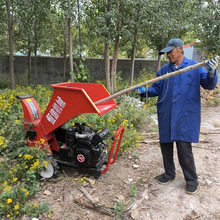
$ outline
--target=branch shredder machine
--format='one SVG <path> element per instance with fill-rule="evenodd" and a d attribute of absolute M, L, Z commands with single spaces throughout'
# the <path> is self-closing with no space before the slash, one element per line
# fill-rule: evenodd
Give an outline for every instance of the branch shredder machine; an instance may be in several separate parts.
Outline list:
<path fill-rule="evenodd" d="M 106 173 L 110 165 L 114 163 L 117 157 L 124 131 L 124 127 L 123 126 L 118 129 L 115 134 L 110 151 L 107 154 L 107 144 L 105 141 L 110 132 L 108 128 L 105 128 L 98 132 L 96 131 L 90 126 L 84 123 L 75 123 L 75 126 L 66 127 L 65 123 L 82 113 L 98 113 L 100 116 L 115 108 L 117 105 L 113 99 L 100 104 L 95 103 L 110 96 L 109 93 L 102 84 L 82 83 L 65 82 L 67 83 L 52 84 L 53 94 L 43 116 L 42 115 L 38 104 L 32 96 L 28 94 L 18 95 L 17 97 L 21 102 L 24 115 L 24 124 L 26 132 L 26 137 L 29 148 L 36 146 L 41 149 L 46 147 L 49 151 L 50 155 L 45 169 L 41 172 L 41 176 L 45 178 L 51 178 L 58 170 L 58 164 L 62 164 L 70 166 L 93 175 L 96 179 L 100 177 L 100 175 Z M 55 159 L 54 155 L 58 155 Z"/>

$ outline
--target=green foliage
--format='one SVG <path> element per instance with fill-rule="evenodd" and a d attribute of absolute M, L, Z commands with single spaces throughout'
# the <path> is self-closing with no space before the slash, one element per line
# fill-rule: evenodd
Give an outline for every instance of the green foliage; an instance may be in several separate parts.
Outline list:
<path fill-rule="evenodd" d="M 219 100 L 220 94 L 219 96 L 220 92 L 218 88 L 219 87 L 217 87 L 213 90 L 213 94 L 210 95 L 209 92 L 206 91 L 205 93 L 205 89 L 202 93 L 202 102 L 205 106 L 210 107 L 214 107 L 219 106 L 220 102 L 220 98 Z"/>
<path fill-rule="evenodd" d="M 131 185 L 130 191 L 130 195 L 133 196 L 135 196 L 136 193 L 138 189 L 139 188 L 135 185 Z"/>
<path fill-rule="evenodd" d="M 84 83 L 92 81 L 91 80 L 91 76 L 88 72 L 88 70 L 87 66 L 83 63 L 82 63 L 78 65 L 77 64 L 75 61 L 73 65 L 74 65 L 75 72 L 73 73 L 75 82 L 80 82 Z M 72 74 L 71 72 L 70 74 Z"/>
<path fill-rule="evenodd" d="M 119 91 L 129 87 L 129 82 L 122 79 L 121 74 L 121 72 L 118 72 L 116 76 L 116 78 L 117 90 Z"/>
<path fill-rule="evenodd" d="M 146 29 L 144 31 L 146 37 L 150 47 L 156 51 L 161 50 L 166 44 L 169 39 L 178 37 L 182 38 L 189 30 L 191 22 L 191 18 L 195 16 L 195 13 L 191 9 L 192 4 L 190 0 L 185 1 L 183 0 L 171 1 L 173 0 L 157 0 L 149 4 L 148 11 L 149 13 L 145 21 L 145 25 Z"/>
<path fill-rule="evenodd" d="M 5 1 L 0 1 L 0 18 L 1 22 L 0 27 L 0 46 L 1 44 L 0 51 L 0 57 L 7 55 L 9 52 L 8 40 L 7 29 L 8 28 L 7 23 L 7 14 L 5 6 Z"/>
<path fill-rule="evenodd" d="M 139 75 L 139 77 L 132 82 L 134 83 L 132 84 L 137 85 L 144 82 L 152 79 L 155 78 L 155 74 L 153 73 L 148 73 L 145 68 L 143 68 Z M 143 107 L 147 110 L 146 111 L 151 113 L 154 114 L 156 113 L 156 109 L 157 97 L 152 97 L 150 98 L 142 98 L 142 101 L 146 102 L 146 105 Z M 140 97 L 140 95 L 135 93 L 132 93 L 132 96 L 138 98 Z M 149 88 L 152 85 L 148 85 Z"/>
<path fill-rule="evenodd" d="M 11 87 L 10 86 L 10 82 L 8 78 L 4 78 L 0 80 L 0 89 L 3 89 Z"/>
<path fill-rule="evenodd" d="M 14 49 L 21 52 L 25 54 L 29 53 L 34 54 L 35 51 L 45 50 L 42 52 L 46 52 L 48 48 L 44 48 L 50 45 L 52 27 L 51 18 L 53 10 L 53 1 L 49 0 L 42 0 L 40 1 L 30 0 L 28 1 L 15 1 L 12 10 L 14 18 L 14 41 L 16 42 L 14 45 Z"/>
<path fill-rule="evenodd" d="M 125 208 L 125 203 L 121 201 L 118 199 L 115 204 L 114 209 L 115 214 L 117 219 L 121 219 L 123 213 Z"/>
<path fill-rule="evenodd" d="M 33 218 L 37 216 L 41 213 L 50 213 L 49 206 L 49 204 L 47 202 L 43 201 L 42 204 L 35 203 L 31 204 L 30 203 L 26 203 L 23 210 L 23 213 L 28 215 L 29 216 Z M 49 219 L 49 214 L 48 217 Z"/>
<path fill-rule="evenodd" d="M 94 0 L 88 1 L 79 0 L 79 9 L 76 1 L 71 1 L 72 8 L 73 48 L 74 54 L 78 49 L 79 44 L 80 46 L 81 54 L 86 52 L 86 56 L 99 57 L 104 55 L 105 36 L 109 33 L 110 53 L 112 55 L 114 39 L 117 34 L 120 34 L 120 56 L 125 57 L 130 57 L 132 45 L 136 43 L 136 53 L 138 57 L 146 57 L 146 53 L 149 47 L 156 51 L 165 45 L 168 39 L 172 37 L 185 37 L 187 34 L 187 44 L 199 38 L 201 41 L 199 45 L 210 53 L 216 54 L 219 50 L 219 1 L 207 0 L 206 2 L 202 1 L 188 1 L 180 0 L 174 1 L 156 0 L 152 2 L 143 0 L 135 0 L 131 1 L 121 0 L 111 0 L 111 11 L 107 12 L 107 2 Z M 66 1 L 42 0 L 39 2 L 34 0 L 26 1 L 13 1 L 12 7 L 13 19 L 14 47 L 15 51 L 20 51 L 26 54 L 29 52 L 33 53 L 35 45 L 37 50 L 47 54 L 49 51 L 52 56 L 64 56 L 64 46 L 66 50 L 68 45 L 63 45 L 68 38 L 67 20 L 68 16 L 68 9 Z M 2 21 L 0 31 L 0 54 L 8 54 L 7 16 L 5 2 L 1 0 L 0 7 L 0 16 Z M 122 27 L 119 33 L 116 28 L 118 18 L 123 18 Z M 106 28 L 106 23 L 109 18 L 110 26 Z M 119 5 L 123 6 L 120 12 L 118 12 Z M 190 33 L 194 33 L 193 37 Z M 133 37 L 136 37 L 136 42 Z M 66 54 L 68 55 L 68 49 Z"/>
<path fill-rule="evenodd" d="M 52 91 L 41 86 L 34 87 L 23 87 L 19 86 L 14 90 L 5 89 L 0 95 L 0 106 L 1 110 L 0 115 L 0 121 L 1 125 L 0 134 L 0 192 L 0 217 L 4 216 L 14 218 L 25 214 L 37 217 L 40 212 L 45 212 L 47 205 L 45 204 L 32 204 L 28 202 L 39 190 L 39 172 L 43 169 L 45 158 L 48 152 L 34 148 L 27 147 L 25 137 L 25 133 L 23 123 L 23 113 L 20 102 L 16 99 L 16 95 L 27 93 L 35 95 L 43 109 L 45 109 Z"/>
<path fill-rule="evenodd" d="M 52 95 L 52 90 L 42 86 L 39 85 L 35 87 L 27 86 L 28 87 L 19 86 L 14 90 L 7 89 L 2 93 L 0 95 L 0 110 L 1 108 L 0 117 L 1 128 L 0 131 L 0 135 L 4 135 L 8 139 L 14 141 L 15 143 L 22 137 L 24 137 L 24 129 L 22 124 L 23 116 L 23 111 L 21 107 L 20 101 L 16 99 L 16 95 L 25 94 L 29 94 L 35 96 L 38 103 L 43 114 Z M 13 153 L 13 150 L 9 151 Z"/>
<path fill-rule="evenodd" d="M 214 98 L 210 98 L 206 100 L 205 105 L 208 107 L 215 107 L 219 106 L 219 104 L 220 102 L 218 97 L 212 97 Z"/>
<path fill-rule="evenodd" d="M 37 217 L 40 212 L 45 209 L 41 209 L 46 205 L 37 204 L 33 204 L 29 203 L 30 198 L 34 197 L 39 190 L 40 183 L 38 181 L 39 177 L 38 173 L 42 170 L 46 154 L 45 152 L 36 148 L 28 148 L 30 147 L 20 145 L 20 146 L 17 150 L 15 149 L 13 157 L 6 155 L 7 149 L 11 143 L 9 142 L 0 135 L 0 154 L 5 156 L 1 158 L 0 165 L 0 173 L 1 177 L 0 182 L 1 187 L 0 188 L 0 217 L 5 216 L 13 218 L 26 214 L 30 215 Z M 26 207 L 32 207 L 32 212 L 30 213 Z"/>
<path fill-rule="evenodd" d="M 201 49 L 206 52 L 204 58 L 211 57 L 218 55 L 218 54 L 220 50 L 220 15 L 219 17 L 220 11 L 220 5 L 218 0 L 214 1 L 215 0 L 207 0 L 207 1 L 200 3 L 196 1 L 193 1 L 193 6 L 192 8 L 196 9 L 197 16 L 193 16 L 192 19 L 193 29 L 192 31 L 194 35 L 194 37 L 200 40 L 199 44 L 195 45 L 197 47 Z"/>

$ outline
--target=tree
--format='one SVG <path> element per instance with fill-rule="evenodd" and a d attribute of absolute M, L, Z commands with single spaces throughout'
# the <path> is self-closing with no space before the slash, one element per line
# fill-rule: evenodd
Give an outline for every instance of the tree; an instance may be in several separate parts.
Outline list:
<path fill-rule="evenodd" d="M 141 8 L 140 5 L 137 5 L 137 11 L 134 22 L 136 24 L 134 28 L 133 37 L 132 47 L 131 51 L 131 55 L 130 70 L 130 74 L 129 72 L 130 77 L 129 84 L 131 85 L 133 84 L 134 72 L 134 66 L 135 62 L 134 64 L 135 59 L 136 47 L 138 35 L 138 24 L 140 20 L 140 12 Z"/>
<path fill-rule="evenodd" d="M 68 16 L 68 28 L 69 44 L 69 55 L 70 71 L 70 77 L 72 82 L 74 82 L 74 76 L 73 63 L 73 59 L 72 52 L 73 54 L 72 47 L 72 17 L 71 19 L 72 15 L 72 9 L 70 0 L 68 0 L 68 13 L 69 11 Z"/>
<path fill-rule="evenodd" d="M 122 17 L 123 9 L 123 2 L 121 1 L 118 2 L 117 8 L 118 16 L 116 24 L 116 33 L 114 41 L 114 51 L 112 60 L 111 75 L 111 85 L 112 93 L 113 93 L 117 92 L 116 77 L 117 67 L 118 55 L 120 40 L 122 24 L 122 20 L 123 16 Z"/>
<path fill-rule="evenodd" d="M 132 84 L 134 73 L 134 67 L 135 57 L 146 57 L 143 53 L 143 48 L 149 47 L 158 52 L 164 47 L 169 39 L 175 37 L 179 37 L 183 38 L 194 30 L 194 34 L 200 38 L 203 48 L 213 52 L 218 53 L 219 49 L 219 0 L 208 0 L 201 3 L 197 0 L 192 1 L 188 0 L 156 0 L 152 2 L 144 0 L 101 0 L 103 1 L 91 0 L 86 1 L 78 0 L 31 0 L 27 1 L 23 0 L 13 0 L 13 7 L 9 7 L 13 12 L 13 20 L 12 37 L 14 42 L 13 47 L 15 51 L 20 51 L 28 55 L 28 81 L 30 84 L 31 64 L 31 55 L 35 54 L 35 84 L 37 81 L 37 52 L 45 52 L 49 51 L 50 55 L 59 56 L 63 56 L 64 63 L 63 80 L 65 80 L 66 64 L 66 58 L 69 53 L 70 65 L 70 72 L 75 76 L 71 75 L 72 82 L 84 69 L 83 62 L 86 53 L 87 56 L 103 57 L 105 69 L 104 73 L 106 86 L 108 90 L 114 92 L 117 90 L 116 85 L 117 63 L 118 57 L 127 57 L 131 58 L 130 71 L 130 84 Z M 7 46 L 5 40 L 7 36 L 7 15 L 6 4 L 0 6 L 1 28 L 0 30 L 1 54 L 5 51 L 9 54 L 9 42 Z M 69 51 L 67 48 L 67 26 L 69 31 Z M 158 70 L 160 67 L 160 56 L 158 56 Z M 199 21 L 201 25 L 195 25 L 195 21 Z M 112 57 L 112 64 L 110 68 L 110 57 Z M 77 61 L 73 62 L 73 55 Z M 201 19 L 203 15 L 207 19 Z M 208 36 L 206 40 L 204 36 Z M 193 22 L 190 20 L 194 18 Z"/>
<path fill-rule="evenodd" d="M 66 63 L 67 49 L 66 49 L 67 47 L 66 34 L 67 36 L 66 31 L 66 23 L 67 19 L 65 15 L 64 19 L 63 30 L 63 81 L 67 80 L 66 79 Z"/>
<path fill-rule="evenodd" d="M 34 13 L 32 2 L 28 1 L 18 1 L 16 5 L 17 10 L 17 14 L 20 14 L 19 18 L 16 23 L 17 29 L 16 40 L 17 44 L 14 46 L 16 46 L 16 50 L 21 52 L 25 54 L 27 54 L 28 58 L 28 69 L 27 67 L 28 73 L 27 80 L 30 85 L 31 81 L 31 55 L 33 51 L 33 37 L 34 39 L 33 33 Z"/>
<path fill-rule="evenodd" d="M 109 45 L 110 35 L 109 31 L 110 27 L 110 23 L 111 17 L 108 15 L 111 15 L 111 0 L 107 0 L 107 8 L 106 21 L 106 28 L 107 30 L 105 34 L 105 45 L 104 56 L 105 76 L 106 86 L 109 91 L 111 90 L 111 86 L 110 81 L 111 83 L 110 76 L 110 65 L 109 50 L 110 52 Z"/>
<path fill-rule="evenodd" d="M 9 54 L 9 61 L 10 73 L 11 89 L 15 89 L 14 74 L 14 58 L 13 41 L 13 24 L 11 10 L 11 1 L 9 0 L 7 0 L 6 3 L 7 12 L 8 24 L 9 46 L 10 53 Z"/>
<path fill-rule="evenodd" d="M 111 30 L 112 24 L 111 22 L 113 14 L 112 11 L 112 0 L 100 1 L 92 0 L 87 2 L 87 5 L 86 9 L 87 13 L 86 22 L 88 30 L 88 37 L 90 40 L 90 48 L 92 48 L 93 54 L 96 54 L 101 56 L 104 57 L 104 68 L 105 82 L 107 90 L 111 91 L 110 70 L 110 58 Z M 98 50 L 97 48 L 98 45 Z"/>
<path fill-rule="evenodd" d="M 193 16 L 193 23 L 196 24 L 193 29 L 194 37 L 200 40 L 200 43 L 196 45 L 201 49 L 214 56 L 218 55 L 220 50 L 220 4 L 219 0 L 208 0 L 206 1 L 194 2 L 194 6 L 197 10 L 198 11 L 197 16 Z"/>
<path fill-rule="evenodd" d="M 77 82 L 88 82 L 90 78 L 86 64 L 84 63 L 87 46 L 85 44 L 85 40 L 87 37 L 87 29 L 85 23 L 85 16 L 86 18 L 85 11 L 85 7 L 82 0 L 77 0 L 76 3 L 76 9 L 75 11 L 76 17 L 74 25 L 76 29 L 75 40 L 74 60 L 75 74 L 75 78 Z"/>
<path fill-rule="evenodd" d="M 0 51 L 0 56 L 4 56 L 4 55 L 8 54 L 9 49 L 8 40 L 8 33 L 7 35 L 8 30 L 7 15 L 7 13 L 5 1 L 0 1 L 0 21 L 1 19 L 0 26 L 0 46 L 1 44 Z"/>
<path fill-rule="evenodd" d="M 121 46 L 120 41 L 123 40 L 129 31 L 124 24 L 128 24 L 129 20 L 127 14 L 132 1 L 118 0 L 97 1 L 93 0 L 92 2 L 93 4 L 88 7 L 89 14 L 88 18 L 90 19 L 89 26 L 91 32 L 97 32 L 96 36 L 102 41 L 104 42 L 104 56 L 105 76 L 107 89 L 113 93 L 117 91 L 116 85 L 117 63 L 120 46 Z M 112 55 L 111 76 L 110 73 L 110 56 Z M 114 48 L 113 50 L 110 48 Z M 126 26 L 130 27 L 129 25 Z"/>
<path fill-rule="evenodd" d="M 146 22 L 146 28 L 144 32 L 144 36 L 146 37 L 147 43 L 150 47 L 156 51 L 160 51 L 163 47 L 164 48 L 168 40 L 172 38 L 182 38 L 190 30 L 191 26 L 191 19 L 194 15 L 192 8 L 192 1 L 188 0 L 178 0 L 174 1 L 170 0 L 156 0 L 150 3 L 148 7 L 148 19 L 144 22 Z M 159 54 L 158 59 L 158 63 L 157 70 L 161 69 L 160 68 L 160 63 L 161 57 Z"/>
<path fill-rule="evenodd" d="M 145 20 L 148 13 L 148 8 L 147 4 L 149 4 L 144 0 L 137 0 L 135 1 L 130 1 L 126 8 L 127 9 L 126 14 L 127 19 L 125 19 L 125 23 L 124 26 L 128 27 L 126 28 L 125 41 L 126 41 L 130 42 L 131 46 L 127 46 L 129 49 L 129 56 L 131 59 L 130 66 L 130 70 L 129 74 L 130 78 L 129 80 L 129 84 L 132 85 L 134 76 L 134 69 L 136 53 L 136 49 L 138 45 L 138 41 L 141 35 L 141 33 L 145 27 L 143 25 L 143 21 Z"/>
<path fill-rule="evenodd" d="M 69 15 L 68 6 L 68 2 L 66 1 L 58 1 L 58 0 L 54 2 L 55 8 L 52 10 L 53 12 L 50 17 L 50 22 L 51 26 L 49 42 L 48 40 L 47 44 L 43 44 L 43 51 L 47 50 L 49 51 L 51 56 L 62 56 L 63 58 L 63 67 L 62 80 L 66 82 L 67 57 L 69 53 L 68 46 L 68 39 L 66 38 L 69 38 L 68 31 L 68 13 Z"/>
<path fill-rule="evenodd" d="M 50 39 L 51 28 L 50 25 L 50 20 L 53 7 L 52 0 L 40 0 L 36 1 L 36 0 L 23 1 L 15 1 L 16 5 L 16 12 L 17 16 L 16 27 L 16 50 L 28 55 L 28 83 L 31 83 L 31 60 L 32 60 L 31 56 L 34 55 L 34 82 L 36 85 L 38 80 L 37 67 L 37 60 L 38 52 L 44 49 L 43 45 L 48 43 L 48 39 Z"/>

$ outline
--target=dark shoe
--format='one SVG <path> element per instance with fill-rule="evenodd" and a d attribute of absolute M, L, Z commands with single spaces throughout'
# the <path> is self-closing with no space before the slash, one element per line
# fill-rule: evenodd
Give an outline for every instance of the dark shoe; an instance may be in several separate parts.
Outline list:
<path fill-rule="evenodd" d="M 186 189 L 186 193 L 191 194 L 195 194 L 197 190 L 197 186 L 187 184 Z"/>
<path fill-rule="evenodd" d="M 158 182 L 159 183 L 164 185 L 169 183 L 169 182 L 173 180 L 174 179 L 170 179 L 166 178 L 164 175 L 157 180 Z"/>

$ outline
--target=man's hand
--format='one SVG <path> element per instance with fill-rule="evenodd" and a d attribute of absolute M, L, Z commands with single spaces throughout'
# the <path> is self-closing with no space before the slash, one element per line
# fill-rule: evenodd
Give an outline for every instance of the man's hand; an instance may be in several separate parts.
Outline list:
<path fill-rule="evenodd" d="M 133 90 L 133 91 L 139 94 L 142 94 L 146 92 L 146 88 L 142 87 L 138 87 L 134 89 Z"/>
<path fill-rule="evenodd" d="M 208 71 L 208 72 L 211 77 L 214 77 L 214 74 L 216 69 L 218 65 L 218 59 L 214 58 L 212 59 L 210 59 L 207 64 L 209 68 Z"/>

